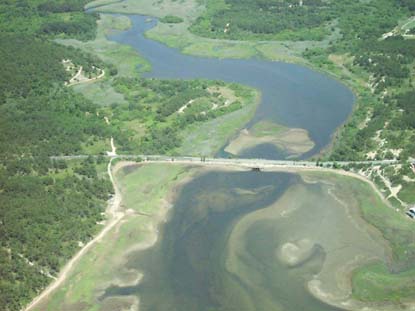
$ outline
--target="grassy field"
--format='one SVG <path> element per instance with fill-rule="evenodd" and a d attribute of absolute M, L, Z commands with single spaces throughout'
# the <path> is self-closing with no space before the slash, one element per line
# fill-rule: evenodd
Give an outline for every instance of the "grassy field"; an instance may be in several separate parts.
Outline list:
<path fill-rule="evenodd" d="M 154 237 L 154 231 L 161 219 L 157 217 L 147 217 L 138 213 L 145 213 L 151 215 L 163 214 L 163 210 L 168 206 L 166 202 L 168 195 L 177 184 L 184 180 L 189 173 L 187 169 L 181 166 L 171 166 L 167 169 L 166 165 L 149 165 L 139 168 L 128 168 L 119 170 L 115 177 L 119 184 L 123 199 L 122 205 L 124 209 L 128 210 L 127 215 L 121 223 L 113 230 L 98 244 L 83 257 L 72 272 L 69 278 L 50 298 L 47 302 L 36 309 L 40 311 L 71 310 L 83 311 L 110 310 L 105 308 L 114 303 L 105 301 L 97 304 L 97 298 L 103 294 L 103 290 L 110 284 L 123 284 L 134 283 L 139 276 L 137 272 L 127 270 L 124 265 L 129 250 L 140 246 L 141 241 L 146 243 Z M 118 310 L 128 302 L 118 300 L 113 310 Z"/>

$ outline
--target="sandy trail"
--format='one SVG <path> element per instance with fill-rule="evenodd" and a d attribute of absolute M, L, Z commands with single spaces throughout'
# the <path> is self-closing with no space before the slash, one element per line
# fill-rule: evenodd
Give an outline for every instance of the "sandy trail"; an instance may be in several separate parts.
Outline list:
<path fill-rule="evenodd" d="M 70 79 L 69 84 L 73 84 L 77 82 L 77 79 L 81 76 L 83 68 L 81 65 L 77 73 Z"/>
<path fill-rule="evenodd" d="M 113 137 L 112 136 L 110 141 L 111 147 L 111 151 L 107 151 L 107 155 L 113 157 L 115 157 L 117 155 L 116 152 L 116 146 L 115 146 Z"/>
<path fill-rule="evenodd" d="M 119 189 L 115 182 L 113 175 L 118 169 L 122 168 L 122 165 L 117 165 L 113 172 L 111 168 L 114 157 L 109 162 L 107 169 L 108 174 L 113 186 L 115 193 L 113 197 L 110 201 L 106 212 L 108 216 L 108 220 L 104 227 L 98 235 L 90 241 L 71 259 L 67 263 L 60 272 L 57 278 L 38 296 L 23 310 L 27 311 L 32 310 L 37 306 L 50 294 L 61 285 L 68 277 L 72 269 L 76 264 L 88 251 L 91 248 L 105 236 L 123 217 L 125 213 L 121 209 L 121 194 Z"/>
<path fill-rule="evenodd" d="M 83 83 L 92 82 L 90 81 L 95 81 L 102 78 L 105 74 L 105 70 L 103 69 L 101 69 L 101 73 L 97 76 L 92 78 L 86 78 L 83 74 L 83 68 L 81 65 L 78 71 L 69 81 L 68 86 L 71 86 Z"/>
<path fill-rule="evenodd" d="M 384 176 L 378 168 L 376 171 L 378 176 L 379 176 L 384 184 L 388 189 L 390 193 L 387 199 L 391 198 L 395 198 L 401 205 L 402 206 L 406 206 L 406 205 L 398 196 L 398 194 L 402 187 L 403 186 L 399 184 L 398 186 L 393 187 L 389 179 Z"/>

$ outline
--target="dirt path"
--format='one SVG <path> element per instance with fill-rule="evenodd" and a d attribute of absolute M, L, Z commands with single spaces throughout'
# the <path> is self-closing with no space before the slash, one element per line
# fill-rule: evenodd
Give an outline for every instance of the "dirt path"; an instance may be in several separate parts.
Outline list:
<path fill-rule="evenodd" d="M 107 169 L 108 174 L 113 186 L 115 193 L 108 206 L 106 211 L 108 218 L 107 222 L 104 227 L 98 235 L 90 241 L 73 257 L 67 263 L 60 272 L 57 278 L 38 296 L 24 309 L 26 311 L 33 310 L 50 294 L 56 289 L 66 280 L 74 266 L 88 251 L 91 248 L 105 236 L 123 217 L 125 213 L 121 209 L 121 200 L 122 200 L 120 191 L 114 179 L 113 174 L 123 166 L 118 164 L 112 171 L 112 165 L 113 157 L 109 163 Z"/>
<path fill-rule="evenodd" d="M 105 76 L 105 70 L 103 69 L 101 69 L 101 73 L 97 76 L 92 78 L 86 78 L 83 74 L 83 68 L 81 65 L 77 73 L 72 77 L 67 85 L 69 86 L 78 85 L 76 84 L 86 83 L 100 79 Z"/>
<path fill-rule="evenodd" d="M 107 151 L 107 155 L 113 157 L 115 157 L 117 155 L 116 152 L 116 146 L 115 146 L 113 137 L 112 136 L 110 141 L 111 145 L 111 151 Z"/>

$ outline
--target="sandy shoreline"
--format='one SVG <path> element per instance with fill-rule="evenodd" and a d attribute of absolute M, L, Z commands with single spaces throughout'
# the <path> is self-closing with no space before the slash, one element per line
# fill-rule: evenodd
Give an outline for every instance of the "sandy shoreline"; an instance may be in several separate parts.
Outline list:
<path fill-rule="evenodd" d="M 280 149 L 292 156 L 298 156 L 307 152 L 312 149 L 315 145 L 309 136 L 309 134 L 306 130 L 298 128 L 284 128 L 281 132 L 274 134 L 256 135 L 247 129 L 241 130 L 236 138 L 232 139 L 226 147 L 225 151 L 234 155 L 240 155 L 245 151 L 262 144 L 270 144 L 274 146 L 278 149 Z"/>

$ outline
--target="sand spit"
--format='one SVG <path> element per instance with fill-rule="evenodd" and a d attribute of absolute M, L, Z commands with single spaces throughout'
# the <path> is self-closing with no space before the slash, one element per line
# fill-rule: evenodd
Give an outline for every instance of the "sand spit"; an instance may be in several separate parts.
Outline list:
<path fill-rule="evenodd" d="M 241 131 L 238 137 L 231 141 L 225 149 L 226 152 L 236 155 L 239 155 L 245 151 L 262 144 L 270 144 L 275 146 L 276 148 L 281 149 L 292 156 L 298 156 L 310 150 L 314 147 L 314 142 L 311 140 L 307 131 L 303 129 L 295 128 L 287 128 L 276 134 L 272 135 L 257 136 L 249 130 L 245 129 Z"/>

